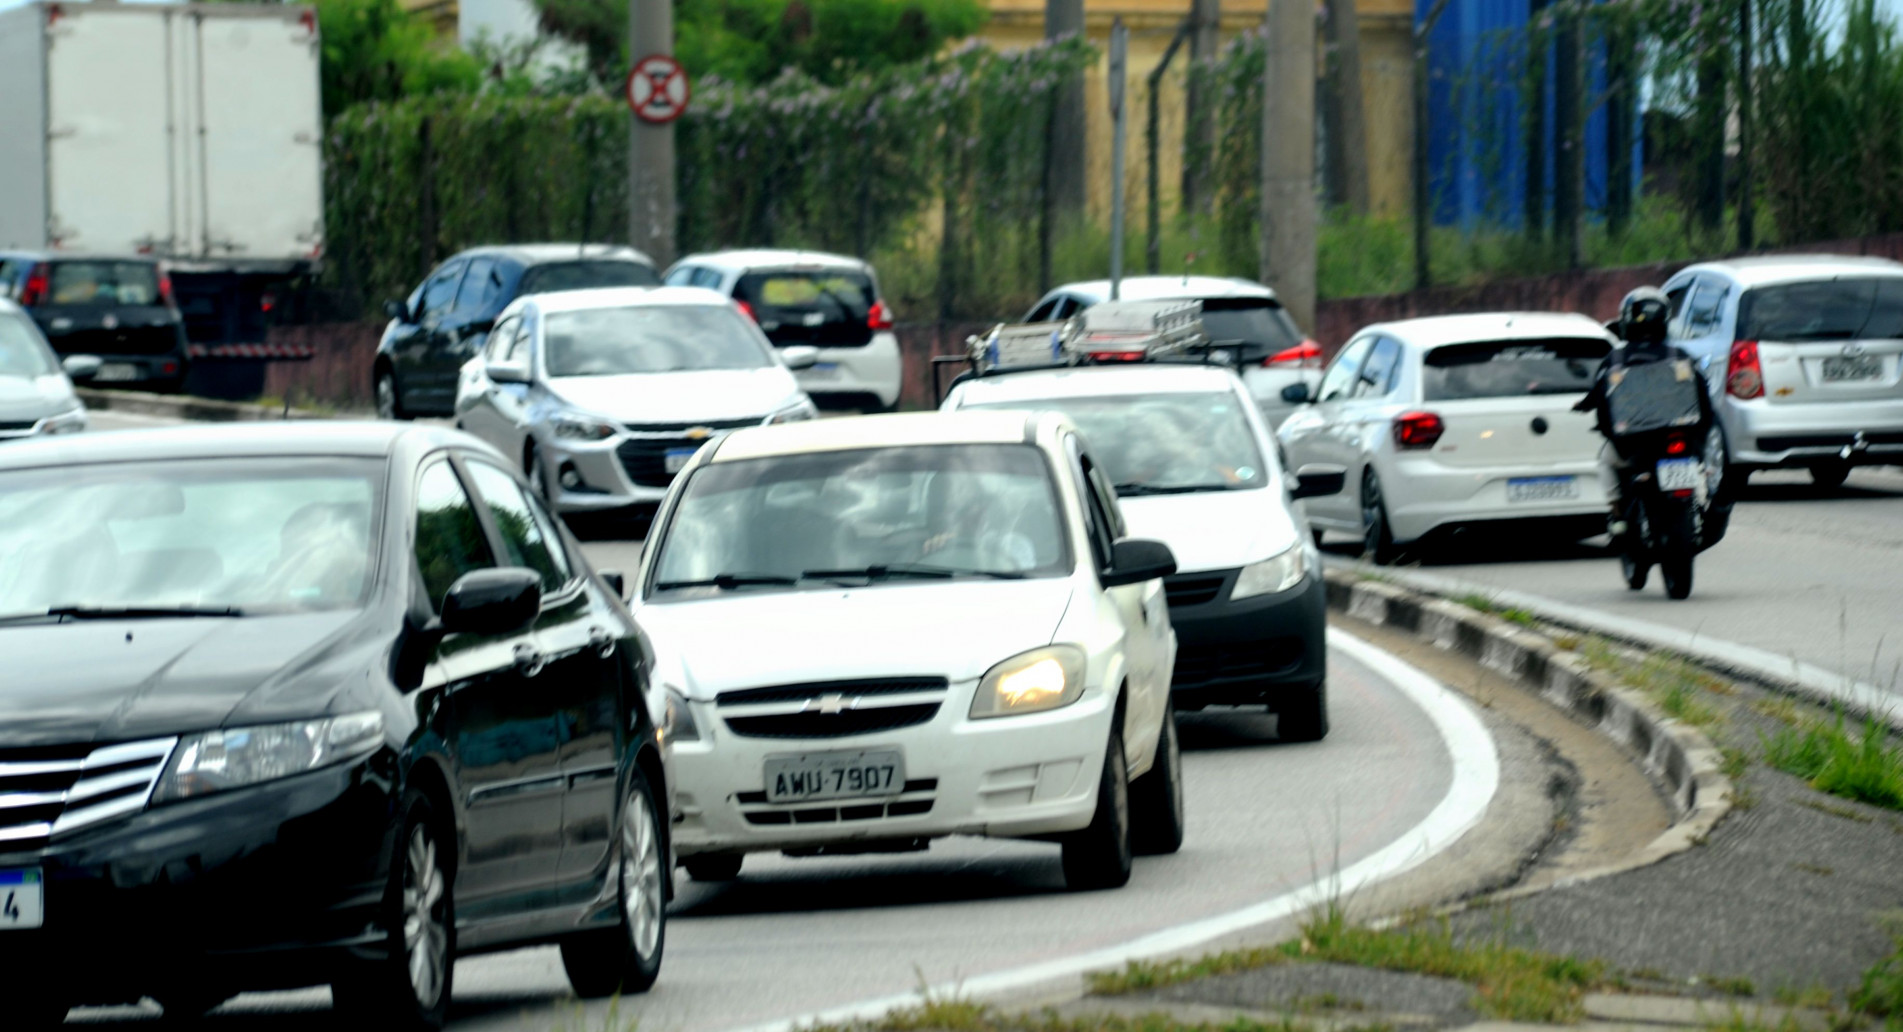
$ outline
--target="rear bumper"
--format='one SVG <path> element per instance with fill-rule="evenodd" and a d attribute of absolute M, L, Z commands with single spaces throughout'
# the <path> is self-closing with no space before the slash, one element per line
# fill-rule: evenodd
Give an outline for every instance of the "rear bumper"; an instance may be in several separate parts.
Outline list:
<path fill-rule="evenodd" d="M 1525 520 L 1564 520 L 1570 517 L 1603 517 L 1609 506 L 1595 457 L 1541 466 L 1485 467 L 1449 467 L 1431 459 L 1404 459 L 1381 473 L 1381 485 L 1392 535 L 1397 543 L 1415 541 L 1438 529 L 1467 524 Z M 1573 477 L 1574 497 L 1554 500 L 1509 502 L 1508 481 L 1523 478 L 1539 479 L 1557 477 Z"/>
<path fill-rule="evenodd" d="M 900 395 L 902 375 L 902 361 L 896 337 L 892 332 L 881 331 L 874 334 L 870 343 L 863 347 L 821 347 L 815 367 L 797 371 L 795 377 L 801 389 L 813 396 L 869 395 L 877 399 L 880 406 L 888 408 L 896 404 Z"/>
<path fill-rule="evenodd" d="M 1775 404 L 1764 399 L 1742 401 L 1726 397 L 1717 405 L 1733 465 L 1758 467 L 1805 466 L 1824 463 L 1877 464 L 1903 463 L 1903 399 L 1805 404 Z"/>
<path fill-rule="evenodd" d="M 1278 699 L 1292 693 L 1312 690 L 1324 681 L 1326 673 L 1326 590 L 1318 571 L 1313 571 L 1300 584 L 1284 592 L 1231 602 L 1228 596 L 1238 571 L 1230 571 L 1215 599 L 1199 605 L 1173 606 L 1169 613 L 1179 643 L 1172 680 L 1172 697 L 1179 710 L 1199 709 L 1209 705 L 1277 704 Z"/>

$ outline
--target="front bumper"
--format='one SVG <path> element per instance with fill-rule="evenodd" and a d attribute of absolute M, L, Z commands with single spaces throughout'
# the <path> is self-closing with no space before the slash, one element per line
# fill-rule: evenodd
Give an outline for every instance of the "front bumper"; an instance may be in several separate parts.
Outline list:
<path fill-rule="evenodd" d="M 1604 516 L 1609 505 L 1595 456 L 1538 466 L 1482 467 L 1453 467 L 1425 457 L 1397 460 L 1391 470 L 1382 470 L 1381 487 L 1392 535 L 1397 544 L 1415 541 L 1437 530 L 1467 524 L 1528 520 L 1558 520 Z M 1571 475 L 1576 491 L 1574 498 L 1516 502 L 1507 500 L 1508 480 L 1523 478 L 1550 478 Z"/>
<path fill-rule="evenodd" d="M 976 681 L 954 683 L 931 721 L 902 729 L 843 737 L 798 739 L 745 737 L 733 734 L 713 702 L 690 702 L 701 739 L 675 742 L 673 756 L 679 812 L 673 841 L 680 856 L 928 840 L 945 836 L 1037 837 L 1081 829 L 1091 821 L 1112 718 L 1112 699 L 1095 688 L 1068 707 L 1043 713 L 976 720 L 967 717 Z M 897 748 L 905 758 L 905 792 L 895 796 L 779 804 L 765 802 L 764 761 L 771 755 Z"/>
<path fill-rule="evenodd" d="M 367 760 L 227 793 L 150 808 L 131 817 L 81 832 L 29 852 L 0 852 L 0 869 L 39 869 L 44 879 L 44 924 L 40 929 L 0 932 L 0 966 L 11 984 L 36 985 L 72 1004 L 125 1002 L 210 978 L 234 991 L 322 984 L 356 957 L 377 955 L 383 942 L 376 923 L 388 876 L 395 811 L 390 755 L 381 752 Z"/>
<path fill-rule="evenodd" d="M 817 362 L 813 367 L 795 372 L 795 377 L 800 387 L 811 396 L 872 396 L 884 409 L 896 405 L 900 395 L 903 365 L 896 337 L 892 332 L 882 331 L 874 334 L 871 342 L 862 347 L 820 347 Z"/>
<path fill-rule="evenodd" d="M 1196 601 L 1200 595 L 1175 591 L 1184 601 L 1172 603 L 1169 615 L 1179 643 L 1172 681 L 1172 697 L 1178 710 L 1195 710 L 1210 705 L 1242 705 L 1264 703 L 1272 707 L 1288 695 L 1314 690 L 1326 679 L 1326 590 L 1318 570 L 1311 571 L 1300 584 L 1281 592 L 1232 601 L 1229 596 L 1240 570 L 1234 569 L 1179 575 L 1171 580 L 1185 588 L 1220 579 L 1220 585 L 1206 601 Z"/>
<path fill-rule="evenodd" d="M 1793 467 L 1837 463 L 1860 465 L 1903 463 L 1903 399 L 1801 404 L 1775 404 L 1763 399 L 1747 401 L 1724 397 L 1717 407 L 1728 445 L 1730 464 L 1754 467 Z"/>

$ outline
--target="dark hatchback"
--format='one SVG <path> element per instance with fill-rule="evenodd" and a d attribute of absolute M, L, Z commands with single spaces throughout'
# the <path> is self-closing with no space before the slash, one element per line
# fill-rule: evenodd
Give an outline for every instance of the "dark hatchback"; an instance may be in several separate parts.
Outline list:
<path fill-rule="evenodd" d="M 666 766 L 648 691 L 649 646 L 620 600 L 617 576 L 593 574 L 559 524 L 493 450 L 456 431 L 378 423 L 284 424 L 231 433 L 216 429 L 156 430 L 12 445 L 0 459 L 0 656 L 0 969 L 7 972 L 6 1028 L 56 1025 L 71 1006 L 156 999 L 170 1017 L 192 1017 L 242 990 L 330 983 L 337 1006 L 375 1028 L 441 1026 L 458 954 L 557 942 L 576 992 L 589 996 L 647 989 L 659 970 L 671 876 Z"/>
<path fill-rule="evenodd" d="M 622 246 L 563 244 L 480 247 L 461 252 L 439 265 L 405 301 L 389 301 L 384 310 L 391 320 L 382 336 L 371 377 L 379 416 L 386 419 L 453 415 L 459 370 L 481 348 L 501 311 L 520 296 L 588 288 L 660 285 L 654 262 L 641 252 Z"/>
<path fill-rule="evenodd" d="M 153 258 L 0 252 L 0 293 L 28 312 L 58 355 L 98 355 L 102 364 L 92 379 L 96 386 L 126 385 L 165 391 L 178 390 L 188 366 L 188 346 L 184 323 L 164 268 Z"/>

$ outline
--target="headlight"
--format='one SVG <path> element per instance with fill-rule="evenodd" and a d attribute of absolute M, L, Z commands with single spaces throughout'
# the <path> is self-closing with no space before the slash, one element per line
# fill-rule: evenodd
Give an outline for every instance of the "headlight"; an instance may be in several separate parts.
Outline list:
<path fill-rule="evenodd" d="M 557 417 L 553 425 L 554 433 L 558 438 L 585 441 L 600 441 L 616 435 L 617 429 L 613 424 L 591 417 L 579 415 L 564 415 Z"/>
<path fill-rule="evenodd" d="M 790 422 L 815 419 L 818 415 L 816 408 L 809 399 L 803 399 L 793 405 L 775 412 L 767 417 L 761 425 L 773 425 Z"/>
<path fill-rule="evenodd" d="M 666 692 L 666 714 L 662 731 L 664 738 L 679 742 L 687 742 L 698 741 L 700 737 L 688 700 L 680 693 L 671 687 Z"/>
<path fill-rule="evenodd" d="M 1301 581 L 1308 567 L 1304 549 L 1296 545 L 1275 556 L 1263 561 L 1244 567 L 1239 575 L 1230 597 L 1235 600 L 1287 590 Z"/>
<path fill-rule="evenodd" d="M 1040 712 L 1059 708 L 1075 702 L 1083 693 L 1086 659 L 1082 649 L 1069 645 L 1053 645 L 1022 653 L 995 665 L 982 677 L 968 715 L 974 719 Z"/>
<path fill-rule="evenodd" d="M 87 429 L 88 419 L 86 410 L 82 407 L 77 407 L 69 411 L 48 417 L 40 421 L 38 432 L 44 434 L 56 434 L 80 432 Z"/>
<path fill-rule="evenodd" d="M 304 773 L 367 754 L 383 742 L 383 715 L 373 711 L 316 720 L 210 731 L 183 737 L 155 792 L 154 802 L 185 799 Z"/>

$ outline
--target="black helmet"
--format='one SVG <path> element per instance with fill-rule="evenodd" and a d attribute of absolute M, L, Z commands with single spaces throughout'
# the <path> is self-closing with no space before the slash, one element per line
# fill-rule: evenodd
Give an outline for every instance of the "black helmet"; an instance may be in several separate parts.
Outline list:
<path fill-rule="evenodd" d="M 1629 344 L 1656 346 L 1663 343 L 1666 337 L 1666 329 L 1670 314 L 1670 304 L 1664 293 L 1655 287 L 1639 287 L 1627 294 L 1620 305 L 1619 334 Z"/>

